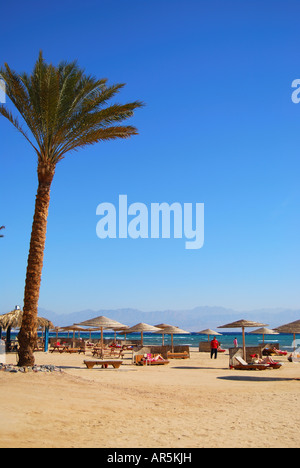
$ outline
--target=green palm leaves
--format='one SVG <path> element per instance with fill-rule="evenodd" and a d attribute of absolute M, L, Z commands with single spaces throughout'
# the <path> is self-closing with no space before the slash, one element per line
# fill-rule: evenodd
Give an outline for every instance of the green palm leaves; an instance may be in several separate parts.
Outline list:
<path fill-rule="evenodd" d="M 6 64 L 0 71 L 1 77 L 5 82 L 7 94 L 19 112 L 26 124 L 27 129 L 23 128 L 18 118 L 13 116 L 4 105 L 0 105 L 0 114 L 8 119 L 23 135 L 36 151 L 39 159 L 54 165 L 63 158 L 66 153 L 100 141 L 121 138 L 127 138 L 138 133 L 135 127 L 120 125 L 120 122 L 124 121 L 133 116 L 134 110 L 142 106 L 142 102 L 136 101 L 131 103 L 107 105 L 108 101 L 114 97 L 122 88 L 125 84 L 119 84 L 108 86 L 106 79 L 99 79 L 85 75 L 75 62 L 70 63 L 62 62 L 57 67 L 45 63 L 41 51 L 31 75 L 24 73 L 19 75 Z"/>

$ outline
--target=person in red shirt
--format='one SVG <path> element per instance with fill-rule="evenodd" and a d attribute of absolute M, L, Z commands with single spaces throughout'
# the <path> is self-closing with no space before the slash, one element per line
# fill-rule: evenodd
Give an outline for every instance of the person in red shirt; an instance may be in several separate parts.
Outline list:
<path fill-rule="evenodd" d="M 215 336 L 214 338 L 211 342 L 211 360 L 214 356 L 215 359 L 217 359 L 218 350 L 219 346 L 219 342 L 215 339 L 217 338 Z"/>

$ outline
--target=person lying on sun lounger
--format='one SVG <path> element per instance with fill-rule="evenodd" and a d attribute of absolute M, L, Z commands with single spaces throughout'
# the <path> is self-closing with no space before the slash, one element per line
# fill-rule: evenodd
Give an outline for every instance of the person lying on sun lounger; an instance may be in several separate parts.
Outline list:
<path fill-rule="evenodd" d="M 285 351 L 279 350 L 274 347 L 272 348 L 265 348 L 263 352 L 264 355 L 269 355 L 274 354 L 280 356 L 285 356 L 287 355 L 287 351 Z"/>
<path fill-rule="evenodd" d="M 268 356 L 262 359 L 260 358 L 256 359 L 258 360 L 253 361 L 258 364 L 267 364 L 271 366 L 272 367 L 278 367 L 282 366 L 282 364 L 273 360 L 271 357 Z"/>
<path fill-rule="evenodd" d="M 143 362 L 144 361 L 152 362 L 161 361 L 159 360 L 164 361 L 164 359 L 159 353 L 158 355 L 154 357 L 150 354 L 145 354 L 143 358 Z"/>

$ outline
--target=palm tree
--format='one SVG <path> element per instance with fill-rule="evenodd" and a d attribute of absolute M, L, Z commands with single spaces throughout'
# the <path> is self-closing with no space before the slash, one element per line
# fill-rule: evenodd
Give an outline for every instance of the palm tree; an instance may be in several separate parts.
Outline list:
<path fill-rule="evenodd" d="M 19 75 L 6 64 L 0 69 L 0 74 L 6 85 L 6 93 L 23 119 L 26 129 L 19 123 L 19 119 L 12 114 L 4 105 L 0 105 L 0 115 L 8 119 L 30 144 L 37 156 L 37 168 L 38 184 L 25 283 L 22 325 L 18 337 L 20 344 L 18 366 L 32 366 L 34 362 L 33 350 L 37 335 L 37 322 L 38 304 L 42 272 L 51 184 L 54 176 L 57 163 L 61 161 L 68 152 L 102 141 L 129 137 L 138 133 L 134 126 L 125 126 L 118 124 L 131 117 L 135 109 L 144 105 L 138 101 L 122 105 L 115 103 L 107 106 L 108 101 L 120 91 L 124 84 L 107 85 L 107 79 L 97 79 L 84 73 L 75 62 L 62 62 L 57 67 L 45 62 L 41 51 L 31 74 L 23 73 Z"/>
<path fill-rule="evenodd" d="M 5 226 L 1 226 L 0 229 L 0 230 L 5 229 Z M 5 235 L 0 235 L 0 238 L 3 238 L 4 236 Z"/>

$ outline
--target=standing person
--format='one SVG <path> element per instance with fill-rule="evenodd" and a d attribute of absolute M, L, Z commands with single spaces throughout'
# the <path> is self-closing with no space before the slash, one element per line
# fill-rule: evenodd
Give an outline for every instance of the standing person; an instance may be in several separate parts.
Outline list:
<path fill-rule="evenodd" d="M 211 360 L 213 357 L 213 355 L 216 360 L 217 358 L 219 343 L 216 339 L 216 337 L 214 337 L 214 338 L 211 342 Z"/>
<path fill-rule="evenodd" d="M 236 337 L 234 340 L 234 347 L 237 348 L 238 346 L 238 342 Z"/>

